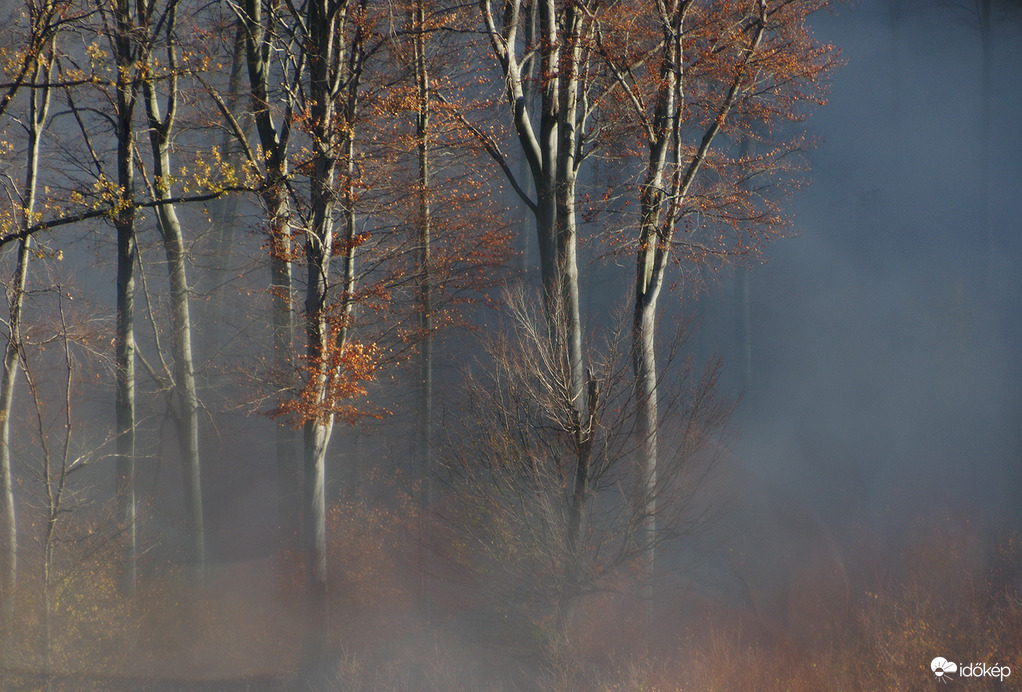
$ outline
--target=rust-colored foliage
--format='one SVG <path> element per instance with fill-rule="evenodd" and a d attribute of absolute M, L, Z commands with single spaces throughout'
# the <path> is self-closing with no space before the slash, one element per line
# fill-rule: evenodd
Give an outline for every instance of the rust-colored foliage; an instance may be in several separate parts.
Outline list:
<path fill-rule="evenodd" d="M 352 424 L 365 417 L 380 417 L 384 412 L 367 410 L 358 405 L 358 400 L 367 395 L 366 384 L 375 378 L 379 365 L 381 356 L 379 348 L 374 344 L 349 339 L 344 345 L 340 345 L 338 337 L 341 327 L 335 322 L 330 324 L 323 357 L 312 363 L 308 356 L 302 356 L 299 370 L 303 375 L 301 388 L 291 397 L 283 400 L 269 415 L 282 418 L 298 429 L 310 420 L 322 421 L 333 415 Z"/>
<path fill-rule="evenodd" d="M 799 154 L 813 144 L 790 123 L 803 121 L 812 109 L 825 103 L 826 79 L 837 63 L 835 47 L 814 40 L 806 18 L 830 4 L 828 0 L 765 3 L 760 41 L 754 45 L 759 22 L 756 2 L 729 0 L 721 2 L 679 2 L 666 5 L 681 17 L 660 15 L 653 3 L 632 3 L 607 14 L 597 35 L 600 54 L 617 85 L 606 105 L 621 126 L 605 130 L 611 169 L 636 171 L 635 196 L 608 185 L 602 199 L 591 197 L 584 212 L 592 219 L 607 211 L 623 211 L 634 205 L 645 185 L 661 185 L 664 191 L 660 200 L 646 198 L 639 213 L 658 224 L 657 233 L 677 254 L 674 261 L 696 266 L 729 258 L 757 256 L 766 240 L 784 232 L 789 223 L 779 202 L 804 181 L 806 167 Z M 632 226 L 620 226 L 619 213 L 606 217 L 608 254 L 633 251 L 636 239 Z M 634 163 L 667 143 L 660 184 L 651 178 L 657 158 L 650 159 L 643 184 Z M 670 52 L 664 39 L 668 18 L 682 28 L 675 53 Z"/>

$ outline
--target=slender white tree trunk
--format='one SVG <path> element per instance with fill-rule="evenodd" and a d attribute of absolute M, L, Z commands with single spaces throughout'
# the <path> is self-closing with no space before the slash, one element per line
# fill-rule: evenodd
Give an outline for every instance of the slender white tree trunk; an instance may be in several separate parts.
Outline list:
<path fill-rule="evenodd" d="M 0 498 L 4 528 L 0 553 L 0 562 L 3 571 L 0 582 L 0 625 L 9 633 L 14 613 L 14 592 L 17 580 L 17 533 L 11 449 L 10 419 L 13 412 L 13 396 L 22 354 L 22 331 L 24 300 L 31 257 L 32 236 L 26 236 L 19 244 L 14 280 L 8 291 L 10 311 L 8 339 L 4 354 L 2 379 L 0 379 Z M 28 133 L 29 138 L 26 156 L 25 186 L 22 195 L 21 222 L 24 229 L 32 224 L 35 209 L 41 141 L 49 111 L 50 99 L 49 83 L 53 62 L 53 45 L 52 39 L 48 51 L 41 53 L 32 73 L 32 88 L 29 92 Z"/>
<path fill-rule="evenodd" d="M 637 412 L 639 499 L 637 509 L 641 520 L 640 545 L 644 551 L 647 569 L 652 572 L 655 562 L 657 534 L 657 474 L 659 447 L 659 432 L 656 351 L 656 327 L 657 303 L 664 281 L 672 241 L 681 210 L 721 127 L 739 95 L 747 67 L 758 49 L 766 28 L 767 8 L 765 0 L 757 0 L 759 20 L 754 26 L 749 47 L 717 111 L 717 116 L 706 129 L 695 152 L 686 161 L 679 130 L 684 100 L 684 78 L 683 25 L 691 1 L 671 0 L 665 7 L 658 93 L 647 136 L 649 152 L 645 176 L 640 193 L 640 217 L 637 248 L 637 265 L 632 343 Z"/>
<path fill-rule="evenodd" d="M 205 562 L 205 537 L 199 441 L 199 403 L 195 379 L 190 312 L 190 300 L 183 232 L 175 206 L 169 202 L 172 196 L 170 181 L 174 178 L 170 157 L 171 135 L 175 122 L 177 102 L 177 50 L 174 44 L 174 32 L 176 21 L 176 5 L 169 5 L 166 16 L 159 19 L 165 28 L 167 61 L 166 114 L 161 116 L 160 99 L 155 81 L 156 64 L 152 53 L 153 45 L 146 46 L 147 77 L 142 85 L 149 128 L 149 136 L 154 162 L 156 199 L 165 202 L 157 207 L 157 215 L 167 263 L 171 297 L 172 348 L 174 363 L 174 387 L 178 405 L 178 430 L 183 466 L 184 496 L 189 559 L 197 579 L 202 580 Z"/>
<path fill-rule="evenodd" d="M 10 634 L 13 621 L 17 575 L 17 532 L 11 449 L 10 420 L 16 379 L 18 374 L 21 349 L 21 324 L 31 245 L 31 236 L 27 236 L 19 245 L 14 280 L 9 290 L 10 317 L 8 339 L 4 354 L 2 381 L 0 385 L 0 500 L 3 504 L 2 515 L 4 528 L 0 556 L 3 572 L 0 584 L 0 610 L 3 619 L 0 623 L 6 634 Z"/>
<path fill-rule="evenodd" d="M 278 378 L 281 391 L 285 391 L 293 382 L 294 314 L 292 304 L 293 282 L 290 258 L 291 242 L 287 225 L 287 206 L 286 191 L 281 184 L 268 194 L 269 199 L 267 211 L 270 221 L 271 324 L 273 331 L 273 360 L 275 377 Z M 285 421 L 277 422 L 274 442 L 278 484 L 279 540 L 281 548 L 289 549 L 297 545 L 301 521 L 301 490 L 297 455 L 298 445 L 297 432 Z"/>

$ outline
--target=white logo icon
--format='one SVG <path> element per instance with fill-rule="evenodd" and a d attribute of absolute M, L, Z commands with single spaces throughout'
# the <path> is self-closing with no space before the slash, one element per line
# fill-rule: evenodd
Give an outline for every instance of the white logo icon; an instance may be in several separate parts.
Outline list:
<path fill-rule="evenodd" d="M 931 669 L 937 677 L 943 680 L 946 675 L 956 673 L 958 669 L 958 667 L 956 663 L 948 661 L 942 657 L 936 657 L 931 662 Z"/>

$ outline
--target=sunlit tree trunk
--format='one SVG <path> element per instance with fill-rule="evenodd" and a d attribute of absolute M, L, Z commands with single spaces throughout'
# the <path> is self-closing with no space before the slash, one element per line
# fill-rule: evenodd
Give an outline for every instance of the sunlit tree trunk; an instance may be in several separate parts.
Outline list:
<path fill-rule="evenodd" d="M 314 149 L 310 185 L 310 226 L 306 231 L 307 280 L 305 306 L 306 352 L 309 370 L 308 375 L 314 382 L 316 410 L 309 412 L 304 428 L 304 515 L 307 589 L 312 596 L 312 608 L 321 609 L 326 589 L 325 500 L 325 454 L 334 422 L 332 413 L 324 413 L 329 382 L 329 342 L 331 338 L 327 313 L 328 281 L 334 243 L 334 218 L 337 159 L 340 144 L 336 124 L 334 81 L 338 78 L 337 51 L 344 49 L 335 43 L 344 40 L 343 26 L 348 5 L 336 10 L 323 0 L 314 0 L 308 4 L 307 27 L 309 86 Z"/>
<path fill-rule="evenodd" d="M 418 171 L 418 195 L 416 272 L 418 279 L 418 315 L 420 339 L 418 346 L 417 414 L 416 419 L 417 435 L 414 474 L 422 480 L 420 517 L 431 507 L 433 500 L 433 442 L 432 423 L 433 401 L 433 330 L 431 254 L 432 233 L 430 135 L 431 88 L 426 49 L 427 45 L 425 0 L 415 0 L 410 13 L 413 52 L 412 63 L 416 94 L 416 114 L 415 131 Z M 419 571 L 421 605 L 430 614 L 432 604 L 427 585 L 425 560 L 421 561 Z M 427 533 L 422 536 L 424 544 L 429 544 L 431 536 Z M 421 524 L 424 531 L 429 531 L 428 524 Z"/>
<path fill-rule="evenodd" d="M 306 305 L 307 356 L 311 367 L 310 376 L 316 378 L 318 412 L 305 423 L 305 504 L 304 508 L 308 583 L 311 593 L 318 596 L 326 592 L 325 508 L 325 458 L 334 422 L 334 415 L 328 412 L 335 402 L 330 401 L 329 383 L 337 374 L 331 370 L 331 353 L 342 353 L 348 344 L 349 324 L 352 315 L 355 267 L 355 236 L 354 201 L 351 178 L 354 174 L 354 144 L 352 136 L 347 133 L 338 138 L 339 161 L 332 151 L 315 156 L 316 177 L 312 181 L 312 228 L 307 235 L 306 254 L 308 267 Z M 334 234 L 332 219 L 338 162 L 342 164 L 343 180 L 340 184 L 343 206 L 341 210 L 341 238 L 335 240 L 344 250 L 340 257 L 343 264 L 339 283 L 341 304 L 336 318 L 328 315 L 328 283 Z"/>
<path fill-rule="evenodd" d="M 0 496 L 2 496 L 4 527 L 2 556 L 3 572 L 0 589 L 2 622 L 5 632 L 9 632 L 13 617 L 15 588 L 17 580 L 17 532 L 12 468 L 10 422 L 15 384 L 18 375 L 22 344 L 22 315 L 31 249 L 31 235 L 19 242 L 14 279 L 8 290 L 10 312 L 8 339 L 4 355 L 2 379 L 0 383 Z M 26 225 L 34 207 L 35 185 L 38 162 L 40 131 L 36 126 L 36 120 L 33 112 L 29 136 L 29 163 L 26 179 L 25 197 L 23 201 L 23 218 Z M 36 94 L 31 95 L 34 112 Z"/>
<path fill-rule="evenodd" d="M 663 241 L 660 231 L 664 221 L 673 226 L 674 216 L 668 211 L 668 219 L 663 219 L 665 199 L 664 181 L 670 161 L 669 153 L 678 154 L 678 137 L 679 101 L 681 97 L 682 29 L 689 3 L 675 0 L 664 17 L 662 58 L 656 104 L 653 113 L 645 178 L 640 191 L 640 223 L 638 231 L 635 295 L 632 335 L 632 352 L 637 411 L 636 422 L 639 456 L 639 501 L 637 509 L 640 521 L 639 543 L 644 551 L 647 569 L 652 571 L 655 557 L 656 525 L 656 491 L 659 448 L 659 424 L 657 391 L 656 334 L 657 303 L 661 290 L 669 245 Z"/>
<path fill-rule="evenodd" d="M 584 396 L 584 373 L 577 251 L 578 239 L 576 209 L 577 179 L 582 157 L 580 131 L 585 125 L 584 105 L 580 101 L 583 91 L 589 87 L 581 81 L 587 57 L 582 47 L 588 40 L 585 27 L 587 8 L 571 2 L 557 9 L 555 0 L 543 0 L 539 9 L 541 32 L 545 32 L 544 40 L 562 44 L 561 50 L 550 50 L 548 65 L 541 59 L 541 69 L 557 76 L 549 79 L 545 100 L 556 104 L 551 113 L 541 116 L 541 123 L 547 116 L 554 120 L 550 137 L 556 144 L 553 169 L 556 204 L 556 258 L 558 272 L 557 283 L 567 325 L 566 342 L 575 408 L 581 412 L 585 409 Z M 556 27 L 557 20 L 564 23 Z"/>
<path fill-rule="evenodd" d="M 8 291 L 10 311 L 8 339 L 4 355 L 2 379 L 0 383 L 0 500 L 3 504 L 4 533 L 0 555 L 3 572 L 0 582 L 0 624 L 6 633 L 10 631 L 14 610 L 14 591 L 17 580 L 17 537 L 11 449 L 10 419 L 13 412 L 13 395 L 23 349 L 22 334 L 24 300 L 31 257 L 31 236 L 25 236 L 19 245 L 14 279 Z M 29 107 L 27 121 L 28 143 L 26 157 L 25 187 L 22 193 L 20 219 L 23 229 L 34 224 L 41 140 L 48 116 L 50 101 L 49 83 L 52 72 L 54 49 L 52 39 L 48 50 L 39 56 L 32 72 L 32 87 L 28 93 Z"/>
<path fill-rule="evenodd" d="M 288 204 L 285 187 L 279 182 L 265 197 L 271 243 L 270 271 L 271 277 L 271 324 L 273 332 L 273 370 L 283 392 L 294 381 L 293 349 L 294 345 L 294 325 L 292 265 L 290 259 L 292 243 L 288 226 Z M 284 421 L 276 424 L 274 443 L 278 491 L 279 539 L 282 548 L 293 548 L 298 538 L 301 521 L 301 490 L 297 456 L 298 438 L 296 431 Z"/>
<path fill-rule="evenodd" d="M 3 516 L 4 526 L 2 552 L 3 573 L 0 588 L 0 613 L 5 633 L 10 635 L 15 602 L 15 589 L 17 581 L 17 533 L 12 466 L 10 422 L 15 384 L 18 374 L 22 342 L 21 337 L 22 314 L 31 248 L 31 235 L 19 242 L 14 280 L 8 290 L 10 313 L 8 337 L 3 364 L 2 382 L 0 382 L 0 497 L 3 503 Z M 38 156 L 38 138 L 30 147 L 30 161 Z M 27 211 L 34 196 L 34 188 L 25 188 L 28 195 L 25 206 Z M 30 163 L 29 176 L 35 176 L 34 167 Z"/>
<path fill-rule="evenodd" d="M 3 504 L 2 511 L 3 526 L 2 547 L 0 551 L 0 564 L 3 570 L 0 585 L 0 622 L 6 635 L 11 632 L 17 576 L 17 533 L 14 490 L 11 457 L 10 417 L 12 412 L 14 388 L 17 375 L 21 336 L 21 313 L 26 282 L 31 236 L 20 242 L 14 280 L 9 290 L 10 316 L 8 327 L 8 340 L 5 351 L 2 380 L 0 384 L 0 500 Z"/>
<path fill-rule="evenodd" d="M 659 277 L 650 277 L 636 297 L 632 344 L 637 408 L 636 429 L 639 442 L 639 510 L 640 522 L 639 543 L 644 547 L 646 568 L 652 571 L 654 563 L 657 520 L 656 503 L 657 470 L 659 455 L 658 403 L 656 387 L 657 383 L 657 370 L 655 348 L 656 324 L 656 309 L 660 286 Z"/>
<path fill-rule="evenodd" d="M 532 238 L 533 230 L 535 226 L 535 216 L 527 208 L 522 210 L 519 226 L 520 260 L 520 271 L 524 281 L 534 266 L 535 260 L 534 248 L 535 242 Z M 524 107 L 528 113 L 535 113 L 539 83 L 536 77 L 538 69 L 536 60 L 532 60 L 522 67 L 522 86 Z M 536 198 L 535 182 L 531 175 L 529 164 L 523 153 L 517 157 L 516 176 L 522 184 L 525 196 Z M 524 21 L 524 39 L 527 46 L 535 44 L 538 18 L 537 2 L 528 2 L 526 9 L 527 15 Z"/>
<path fill-rule="evenodd" d="M 353 15 L 365 11 L 364 3 L 315 1 L 308 2 L 305 43 L 307 52 L 309 108 L 313 141 L 311 163 L 309 219 L 305 234 L 307 281 L 305 309 L 308 376 L 312 382 L 310 406 L 304 426 L 304 525 L 307 607 L 309 616 L 307 655 L 314 670 L 321 670 L 326 633 L 326 603 L 327 577 L 325 476 L 326 454 L 334 423 L 332 383 L 339 374 L 336 370 L 348 344 L 354 297 L 355 264 L 354 123 L 362 56 L 360 18 Z M 330 279 L 331 263 L 336 250 L 342 263 L 338 281 Z M 340 211 L 340 233 L 334 233 L 334 211 Z M 339 293 L 332 306 L 330 288 Z"/>
<path fill-rule="evenodd" d="M 171 135 L 175 122 L 178 98 L 178 59 L 175 38 L 177 3 L 171 2 L 166 7 L 165 16 L 150 15 L 143 18 L 149 27 L 157 17 L 166 34 L 166 115 L 161 115 L 160 98 L 157 91 L 158 67 L 152 52 L 158 37 L 151 35 L 145 48 L 145 78 L 142 83 L 154 169 L 154 191 L 157 199 L 163 203 L 157 206 L 158 226 L 163 243 L 169 276 L 173 358 L 174 362 L 174 387 L 178 404 L 178 431 L 183 464 L 184 498 L 190 562 L 195 570 L 197 578 L 201 579 L 205 561 L 205 539 L 199 442 L 199 405 L 194 370 L 189 292 L 183 232 L 174 204 L 170 203 L 173 174 L 170 157 Z M 148 12 L 153 12 L 154 6 L 147 5 Z"/>
<path fill-rule="evenodd" d="M 657 475 L 660 439 L 657 384 L 659 373 L 656 360 L 657 306 L 663 284 L 673 237 L 682 207 L 715 139 L 738 97 L 746 66 L 759 47 L 766 24 L 766 4 L 759 2 L 759 19 L 742 63 L 718 109 L 717 116 L 706 129 L 694 154 L 686 162 L 680 132 L 681 115 L 684 104 L 684 78 L 683 25 L 691 0 L 672 0 L 662 18 L 661 62 L 656 101 L 647 132 L 648 157 L 645 176 L 640 192 L 640 222 L 638 232 L 635 296 L 632 336 L 632 350 L 637 412 L 636 425 L 639 447 L 639 492 L 640 546 L 644 549 L 646 568 L 652 572 L 655 561 L 657 534 Z"/>

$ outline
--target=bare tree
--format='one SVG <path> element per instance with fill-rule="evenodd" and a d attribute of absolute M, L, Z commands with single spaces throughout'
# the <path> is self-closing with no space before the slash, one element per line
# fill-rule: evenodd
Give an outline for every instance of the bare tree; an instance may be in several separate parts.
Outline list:
<path fill-rule="evenodd" d="M 43 661 L 47 674 L 53 671 L 54 614 L 57 586 L 60 580 L 56 559 L 61 524 L 73 510 L 74 502 L 68 502 L 71 476 L 83 468 L 96 456 L 91 452 L 73 457 L 72 449 L 75 424 L 72 398 L 75 379 L 79 376 L 76 366 L 76 359 L 72 352 L 75 340 L 91 351 L 88 341 L 96 335 L 70 322 L 66 302 L 72 299 L 72 293 L 59 283 L 51 290 L 56 299 L 57 331 L 51 336 L 44 337 L 46 342 L 59 344 L 60 366 L 63 370 L 62 382 L 57 387 L 63 397 L 57 401 L 60 409 L 58 432 L 52 432 L 45 410 L 47 403 L 43 385 L 37 378 L 34 368 L 30 366 L 28 356 L 24 355 L 25 374 L 33 406 L 38 448 L 41 459 L 39 474 L 44 496 L 44 521 L 41 540 L 42 546 L 42 589 L 43 595 L 42 628 Z M 33 344 L 38 355 L 43 354 L 39 344 Z"/>
<path fill-rule="evenodd" d="M 644 534 L 649 506 L 654 506 L 661 529 L 657 541 L 678 537 L 696 518 L 689 511 L 689 500 L 713 460 L 713 454 L 701 454 L 726 423 L 731 407 L 715 395 L 717 370 L 715 362 L 699 373 L 690 360 L 672 358 L 662 367 L 674 369 L 660 384 L 674 394 L 663 401 L 664 463 L 654 491 L 655 505 L 644 505 L 635 496 L 637 470 L 631 461 L 636 451 L 637 405 L 630 369 L 627 329 L 616 330 L 602 347 L 588 346 L 587 409 L 580 415 L 573 402 L 571 365 L 560 345 L 562 337 L 549 332 L 549 320 L 539 316 L 524 293 L 509 297 L 507 329 L 486 341 L 483 373 L 470 373 L 459 410 L 451 418 L 440 456 L 449 475 L 448 496 L 441 506 L 451 545 L 472 547 L 459 555 L 464 567 L 485 577 L 503 611 L 495 617 L 513 627 L 523 621 L 548 632 L 551 644 L 566 645 L 574 638 L 572 611 L 581 596 L 603 588 L 649 547 Z M 557 658 L 559 652 L 550 650 L 542 653 Z"/>

